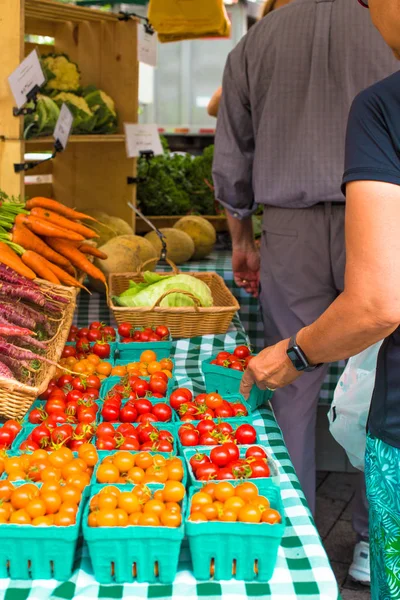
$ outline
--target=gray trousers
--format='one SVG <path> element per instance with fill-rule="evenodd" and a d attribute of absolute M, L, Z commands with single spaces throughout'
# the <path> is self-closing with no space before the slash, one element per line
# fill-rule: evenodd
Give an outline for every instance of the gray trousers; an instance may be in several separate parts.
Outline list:
<path fill-rule="evenodd" d="M 265 207 L 261 247 L 260 298 L 265 331 L 265 342 L 267 346 L 290 336 L 319 317 L 343 290 L 344 284 L 345 254 L 344 231 L 344 206 L 327 204 L 307 209 L 285 209 Z M 315 452 L 315 435 L 318 401 L 321 387 L 328 370 L 328 365 L 315 371 L 305 374 L 291 385 L 274 393 L 273 408 L 299 479 L 313 514 L 315 510 L 316 475 Z M 368 507 L 366 498 L 364 477 L 360 475 L 360 485 L 356 492 L 353 514 L 353 526 L 360 538 L 368 538 Z"/>

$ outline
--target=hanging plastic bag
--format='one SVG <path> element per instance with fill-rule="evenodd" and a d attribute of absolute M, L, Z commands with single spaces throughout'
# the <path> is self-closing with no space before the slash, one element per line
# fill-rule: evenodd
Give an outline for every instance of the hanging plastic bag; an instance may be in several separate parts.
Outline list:
<path fill-rule="evenodd" d="M 328 416 L 331 434 L 344 449 L 352 465 L 359 470 L 364 470 L 364 458 L 366 443 L 366 427 L 375 381 L 377 357 L 382 342 L 379 342 L 354 357 L 350 358 L 335 389 L 333 400 Z"/>
<path fill-rule="evenodd" d="M 151 24 L 157 32 L 160 42 L 166 42 L 207 37 L 228 37 L 230 34 L 230 22 L 224 4 L 223 0 L 150 0 L 148 15 L 149 20 Z"/>

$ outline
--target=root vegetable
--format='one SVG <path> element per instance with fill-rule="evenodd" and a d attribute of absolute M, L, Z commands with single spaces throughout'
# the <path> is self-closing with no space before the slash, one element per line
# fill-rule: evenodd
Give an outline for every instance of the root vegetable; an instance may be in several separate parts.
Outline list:
<path fill-rule="evenodd" d="M 70 265 L 69 261 L 64 257 L 52 249 L 43 241 L 25 226 L 20 224 L 21 225 L 15 225 L 13 229 L 12 239 L 13 243 L 20 245 L 27 250 L 31 250 L 50 261 L 64 268 L 68 268 Z"/>
<path fill-rule="evenodd" d="M 2 263 L 12 269 L 20 275 L 25 277 L 31 280 L 36 278 L 36 274 L 33 270 L 26 266 L 15 252 L 5 243 L 0 241 L 0 255 Z"/>
<path fill-rule="evenodd" d="M 51 360 L 44 356 L 38 355 L 26 349 L 22 349 L 6 342 L 6 340 L 0 338 L 0 355 L 4 355 L 12 358 L 18 360 L 38 360 L 42 362 L 45 362 L 54 366 L 58 366 L 57 363 Z"/>
<path fill-rule="evenodd" d="M 33 331 L 29 329 L 20 327 L 12 324 L 6 324 L 2 323 L 0 326 L 0 336 L 14 336 L 14 337 L 35 335 Z"/>
<path fill-rule="evenodd" d="M 83 213 L 78 212 L 54 200 L 42 197 L 36 197 L 31 199 L 26 202 L 26 208 L 30 210 L 37 207 L 48 209 L 53 211 L 61 215 L 70 219 L 81 220 L 89 220 L 97 222 L 96 219 L 90 216 Z"/>
<path fill-rule="evenodd" d="M 99 237 L 98 234 L 88 227 L 72 220 L 64 217 L 50 210 L 37 207 L 33 208 L 30 214 L 34 216 L 44 220 L 58 227 L 70 230 L 81 235 L 85 238 L 90 239 L 94 238 Z"/>
<path fill-rule="evenodd" d="M 0 378 L 13 379 L 11 380 L 15 379 L 15 378 L 11 370 L 2 362 L 0 362 Z"/>

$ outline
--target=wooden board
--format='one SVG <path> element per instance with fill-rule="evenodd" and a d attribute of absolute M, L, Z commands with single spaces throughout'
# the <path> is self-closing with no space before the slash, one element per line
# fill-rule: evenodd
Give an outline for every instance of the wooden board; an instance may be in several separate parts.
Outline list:
<path fill-rule="evenodd" d="M 118 20 L 118 15 L 56 2 L 52 0 L 0 0 L 0 47 L 2 59 L 0 66 L 0 134 L 6 137 L 8 141 L 0 141 L 0 188 L 10 194 L 34 196 L 43 191 L 68 205 L 80 208 L 92 206 L 121 217 L 134 225 L 132 212 L 127 205 L 127 201 L 136 202 L 136 186 L 127 184 L 127 177 L 136 175 L 136 161 L 126 157 L 123 121 L 135 123 L 138 117 L 137 21 L 133 20 L 123 22 Z M 24 188 L 24 175 L 14 175 L 13 163 L 23 161 L 24 152 L 46 151 L 52 148 L 52 137 L 25 141 L 21 139 L 23 119 L 12 117 L 13 100 L 7 82 L 8 75 L 34 46 L 30 43 L 24 43 L 25 34 L 48 36 L 54 39 L 54 46 L 38 45 L 41 54 L 54 51 L 67 53 L 78 65 L 82 74 L 82 85 L 94 84 L 107 93 L 114 99 L 119 117 L 119 129 L 117 134 L 110 136 L 72 136 L 66 151 L 50 163 L 28 172 L 28 176 L 52 175 L 53 182 L 33 184 Z"/>

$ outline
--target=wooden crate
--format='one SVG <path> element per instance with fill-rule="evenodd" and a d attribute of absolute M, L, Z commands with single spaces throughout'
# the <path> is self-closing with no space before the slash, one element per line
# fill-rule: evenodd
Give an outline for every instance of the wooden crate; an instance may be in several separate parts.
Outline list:
<path fill-rule="evenodd" d="M 123 130 L 123 122 L 136 123 L 138 116 L 137 24 L 136 20 L 118 21 L 118 15 L 56 2 L 52 0 L 0 0 L 0 129 L 0 179 L 0 188 L 9 194 L 31 197 L 45 194 L 53 197 L 67 205 L 81 209 L 93 207 L 123 218 L 134 226 L 134 217 L 127 205 L 128 201 L 135 202 L 136 186 L 127 184 L 127 176 L 136 176 L 136 160 L 126 158 L 125 140 Z M 71 136 L 67 149 L 54 160 L 27 173 L 30 177 L 39 174 L 52 176 L 52 181 L 41 184 L 24 185 L 24 174 L 14 174 L 13 163 L 22 162 L 25 152 L 42 152 L 52 149 L 53 138 L 22 140 L 23 117 L 13 117 L 12 112 L 14 101 L 9 88 L 7 78 L 34 46 L 43 55 L 53 51 L 66 53 L 80 68 L 83 85 L 94 84 L 114 98 L 119 119 L 119 132 L 113 135 L 91 135 Z M 54 40 L 54 45 L 32 45 L 24 41 L 26 35 L 48 36 Z"/>

